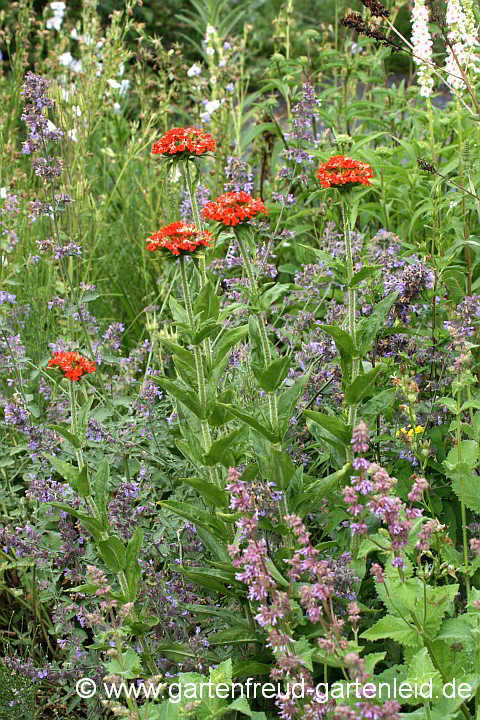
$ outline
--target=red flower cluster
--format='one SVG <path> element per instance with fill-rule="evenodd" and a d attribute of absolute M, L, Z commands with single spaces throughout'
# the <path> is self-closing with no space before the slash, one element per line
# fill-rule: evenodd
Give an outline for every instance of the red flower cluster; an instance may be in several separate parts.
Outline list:
<path fill-rule="evenodd" d="M 187 154 L 200 155 L 210 150 L 215 152 L 216 146 L 216 142 L 210 134 L 205 133 L 201 130 L 194 127 L 189 127 L 185 128 L 174 128 L 168 131 L 157 141 L 152 145 L 152 154 L 172 155 L 176 153 L 182 153 L 186 151 Z"/>
<path fill-rule="evenodd" d="M 50 368 L 56 365 L 64 372 L 64 377 L 76 381 L 85 373 L 93 373 L 96 369 L 96 364 L 88 360 L 76 352 L 58 352 L 48 362 L 48 367 Z"/>
<path fill-rule="evenodd" d="M 169 224 L 157 232 L 153 233 L 147 240 L 147 250 L 152 251 L 159 249 L 165 249 L 171 251 L 172 254 L 178 256 L 182 254 L 191 253 L 195 252 L 200 246 L 209 247 L 209 241 L 213 240 L 213 236 L 207 231 L 198 231 L 194 224 L 187 224 L 180 221 Z"/>
<path fill-rule="evenodd" d="M 340 155 L 331 157 L 328 161 L 322 164 L 316 171 L 316 176 L 323 188 L 328 188 L 334 186 L 341 186 L 349 184 L 360 183 L 369 186 L 370 184 L 368 180 L 373 176 L 372 169 L 368 164 Z"/>
<path fill-rule="evenodd" d="M 233 226 L 245 220 L 252 219 L 258 212 L 267 215 L 267 211 L 261 199 L 254 199 L 244 191 L 238 192 L 228 192 L 218 197 L 215 202 L 206 203 L 203 210 L 204 218 L 221 222 L 225 225 L 229 226 Z"/>

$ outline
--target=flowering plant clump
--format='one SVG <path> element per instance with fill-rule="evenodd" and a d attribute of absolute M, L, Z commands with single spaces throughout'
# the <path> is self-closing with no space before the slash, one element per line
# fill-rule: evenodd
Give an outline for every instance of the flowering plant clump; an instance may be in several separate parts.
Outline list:
<path fill-rule="evenodd" d="M 316 176 L 323 188 L 329 188 L 333 186 L 342 186 L 350 184 L 359 183 L 369 186 L 370 184 L 369 180 L 373 175 L 371 167 L 367 164 L 342 155 L 331 157 L 317 169 Z"/>
<path fill-rule="evenodd" d="M 88 360 L 78 353 L 73 351 L 74 352 L 59 352 L 55 353 L 54 357 L 48 361 L 48 367 L 59 366 L 64 373 L 64 377 L 76 381 L 85 373 L 93 373 L 96 369 L 96 363 Z"/>
<path fill-rule="evenodd" d="M 147 248 L 150 252 L 159 249 L 165 249 L 170 251 L 174 255 L 178 256 L 182 254 L 195 252 L 201 246 L 210 247 L 209 241 L 214 239 L 210 232 L 197 230 L 194 224 L 189 224 L 179 221 L 168 225 L 153 234 L 147 238 Z"/>
<path fill-rule="evenodd" d="M 216 147 L 216 141 L 212 138 L 211 134 L 206 133 L 199 129 L 194 127 L 189 127 L 185 128 L 173 128 L 165 133 L 160 139 L 153 144 L 152 149 L 152 154 L 169 155 L 180 153 L 195 155 L 200 155 L 208 151 L 215 151 Z"/>
<path fill-rule="evenodd" d="M 241 222 L 251 219 L 258 213 L 269 214 L 261 199 L 256 199 L 241 190 L 240 192 L 227 192 L 218 197 L 216 201 L 207 203 L 204 208 L 203 213 L 205 219 L 209 219 L 217 221 L 229 226 L 234 226 Z"/>

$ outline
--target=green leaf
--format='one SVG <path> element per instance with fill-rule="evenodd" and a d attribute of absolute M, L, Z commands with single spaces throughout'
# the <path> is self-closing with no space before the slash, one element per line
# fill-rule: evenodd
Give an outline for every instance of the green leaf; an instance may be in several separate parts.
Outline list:
<path fill-rule="evenodd" d="M 162 377 L 162 378 L 155 377 L 155 382 L 164 390 L 175 397 L 180 402 L 184 405 L 197 417 L 201 420 L 205 419 L 205 412 L 197 400 L 194 393 L 181 387 L 175 382 Z"/>
<path fill-rule="evenodd" d="M 122 653 L 121 659 L 114 659 L 107 663 L 106 664 L 106 668 L 108 672 L 129 679 L 137 678 L 142 673 L 142 669 L 140 657 L 137 654 L 133 649 L 130 648 Z"/>
<path fill-rule="evenodd" d="M 196 527 L 196 534 L 206 548 L 210 553 L 214 559 L 224 563 L 230 563 L 230 558 L 224 544 L 217 541 L 217 540 L 211 532 L 200 526 Z"/>
<path fill-rule="evenodd" d="M 244 325 L 239 327 L 229 329 L 222 335 L 220 340 L 216 343 L 214 348 L 215 356 L 213 362 L 213 367 L 219 364 L 223 358 L 229 351 L 232 347 L 245 338 L 248 332 L 248 325 Z"/>
<path fill-rule="evenodd" d="M 292 384 L 292 385 L 282 392 L 278 399 L 278 408 L 279 428 L 280 440 L 282 440 L 288 429 L 289 423 L 299 398 L 303 393 L 306 386 L 310 378 L 311 370 L 310 370 Z"/>
<path fill-rule="evenodd" d="M 233 666 L 232 671 L 232 677 L 254 677 L 258 675 L 265 675 L 270 673 L 271 667 L 269 664 L 259 662 L 250 660 L 246 660 L 240 662 Z"/>
<path fill-rule="evenodd" d="M 306 487 L 304 492 L 301 494 L 296 506 L 294 509 L 297 511 L 302 504 L 311 507 L 321 499 L 326 497 L 330 492 L 348 479 L 353 472 L 352 463 L 346 463 L 341 469 L 325 477 L 317 480 Z"/>
<path fill-rule="evenodd" d="M 174 513 L 186 519 L 190 522 L 213 532 L 215 536 L 225 540 L 229 537 L 226 528 L 223 522 L 209 513 L 200 509 L 194 505 L 177 501 L 161 501 L 159 504 Z"/>
<path fill-rule="evenodd" d="M 385 320 L 399 293 L 395 292 L 390 294 L 375 305 L 371 315 L 369 317 L 361 319 L 357 326 L 357 341 L 359 348 L 359 353 L 360 357 L 364 356 L 370 349 L 373 341 L 379 331 L 385 327 Z"/>
<path fill-rule="evenodd" d="M 273 133 L 277 134 L 277 129 L 274 123 L 270 122 L 264 123 L 250 127 L 248 131 L 245 133 L 241 139 L 241 149 L 242 153 L 246 150 L 252 141 L 259 135 L 265 132 Z"/>
<path fill-rule="evenodd" d="M 218 394 L 217 399 L 209 405 L 207 412 L 208 421 L 211 426 L 216 427 L 221 427 L 234 417 L 223 408 L 219 403 L 222 403 L 228 405 L 234 398 L 233 390 L 230 388 Z"/>
<path fill-rule="evenodd" d="M 101 537 L 101 535 L 104 531 L 102 524 L 95 518 L 91 516 L 73 509 L 67 503 L 52 501 L 50 505 L 57 507 L 73 517 L 77 518 L 92 535 L 96 540 Z"/>
<path fill-rule="evenodd" d="M 209 635 L 209 645 L 225 645 L 245 643 L 255 642 L 262 643 L 264 642 L 264 638 L 259 634 L 247 629 L 242 625 L 238 625 Z"/>
<path fill-rule="evenodd" d="M 209 337 L 221 329 L 222 325 L 218 324 L 213 320 L 208 321 L 204 322 L 194 335 L 192 339 L 192 345 L 196 346 L 200 345 L 205 338 Z"/>
<path fill-rule="evenodd" d="M 207 572 L 197 569 L 191 568 L 187 569 L 182 566 L 172 566 L 172 570 L 179 572 L 192 582 L 213 591 L 234 596 L 237 594 L 225 586 L 228 585 L 235 584 L 235 581 L 228 580 L 224 581 L 217 579 L 211 570 Z M 243 628 L 244 633 L 248 631 Z"/>
<path fill-rule="evenodd" d="M 218 403 L 218 405 L 251 427 L 273 443 L 277 442 L 277 436 L 266 428 L 253 416 L 230 404 Z"/>
<path fill-rule="evenodd" d="M 450 411 L 451 412 L 456 415 L 457 413 L 457 405 L 454 399 L 449 397 L 443 397 L 436 400 L 435 404 L 443 405 L 447 407 Z"/>
<path fill-rule="evenodd" d="M 57 432 L 67 440 L 71 445 L 77 449 L 81 449 L 82 445 L 79 439 L 75 436 L 66 430 L 63 426 L 59 425 L 51 424 L 47 427 Z"/>
<path fill-rule="evenodd" d="M 347 405 L 356 405 L 365 397 L 373 392 L 376 378 L 379 373 L 385 370 L 386 366 L 383 364 L 378 365 L 368 372 L 358 376 L 345 390 L 344 400 Z"/>
<path fill-rule="evenodd" d="M 94 396 L 92 394 L 78 411 L 77 416 L 77 427 L 81 442 L 83 442 L 85 435 L 85 429 L 87 426 L 90 411 L 92 404 L 94 400 Z"/>
<path fill-rule="evenodd" d="M 471 440 L 462 440 L 460 444 L 451 449 L 445 461 L 442 463 L 447 470 L 446 474 L 450 477 L 457 472 L 456 468 L 458 464 L 466 465 L 472 473 L 478 463 L 478 442 Z"/>
<path fill-rule="evenodd" d="M 108 568 L 114 572 L 117 573 L 125 569 L 126 565 L 126 553 L 123 541 L 118 536 L 112 535 L 107 539 L 98 541 L 97 545 L 101 556 Z"/>
<path fill-rule="evenodd" d="M 192 352 L 179 345 L 175 343 L 169 339 L 162 337 L 158 340 L 163 345 L 169 350 L 171 354 L 178 357 L 186 364 L 191 366 L 192 370 L 196 369 L 195 368 L 193 354 Z"/>
<path fill-rule="evenodd" d="M 126 553 L 126 560 L 125 575 L 129 590 L 129 602 L 135 602 L 137 594 L 138 584 L 140 579 L 141 573 L 140 567 L 138 562 L 138 558 L 141 546 L 143 542 L 143 530 L 139 525 L 135 530 L 127 544 Z"/>
<path fill-rule="evenodd" d="M 273 392 L 280 386 L 287 375 L 291 364 L 291 360 L 289 356 L 283 356 L 285 357 L 278 358 L 269 363 L 269 364 L 266 368 L 255 374 L 260 387 L 267 392 Z"/>
<path fill-rule="evenodd" d="M 91 492 L 90 486 L 88 478 L 88 469 L 86 464 L 85 464 L 78 475 L 77 480 L 77 491 L 80 497 L 84 498 L 90 496 Z"/>
<path fill-rule="evenodd" d="M 289 283 L 284 284 L 280 283 L 275 283 L 272 287 L 268 288 L 260 297 L 260 306 L 263 311 L 268 311 L 273 304 L 283 295 L 289 292 L 291 288 L 291 284 Z"/>
<path fill-rule="evenodd" d="M 180 324 L 189 327 L 190 325 L 188 314 L 186 310 L 178 303 L 171 294 L 169 297 L 169 306 L 172 313 L 173 318 L 176 324 Z"/>
<path fill-rule="evenodd" d="M 434 640 L 442 640 L 448 643 L 455 643 L 459 642 L 465 645 L 470 646 L 475 643 L 475 639 L 472 633 L 471 627 L 467 621 L 461 617 L 449 618 L 444 621 L 439 632 Z"/>
<path fill-rule="evenodd" d="M 462 496 L 465 504 L 468 508 L 476 513 L 480 513 L 480 476 L 467 474 L 470 470 L 470 467 L 464 463 L 465 467 L 465 475 L 461 472 L 452 476 L 446 471 L 447 476 L 451 477 L 453 491 L 460 501 L 462 501 Z M 461 441 L 464 442 L 471 442 L 469 441 Z"/>
<path fill-rule="evenodd" d="M 339 418 L 315 411 L 309 410 L 304 410 L 303 413 L 306 417 L 310 419 L 315 423 L 319 425 L 341 441 L 344 445 L 349 445 L 351 440 L 351 428 Z"/>
<path fill-rule="evenodd" d="M 95 499 L 95 503 L 102 518 L 105 529 L 107 528 L 108 522 L 108 515 L 107 511 L 109 491 L 109 465 L 108 458 L 104 457 L 100 463 L 94 478 Z"/>
<path fill-rule="evenodd" d="M 92 291 L 86 291 L 82 294 L 81 299 L 81 303 L 87 303 L 92 301 L 100 297 L 100 294 L 96 292 Z"/>
<path fill-rule="evenodd" d="M 359 638 L 374 641 L 388 638 L 410 647 L 417 647 L 421 642 L 421 638 L 418 633 L 416 627 L 405 622 L 400 618 L 389 614 L 382 618 L 372 627 L 362 633 Z"/>
<path fill-rule="evenodd" d="M 365 266 L 361 268 L 361 270 L 355 273 L 348 287 L 355 288 L 362 280 L 375 274 L 382 269 L 382 265 L 374 265 L 372 266 Z"/>
<path fill-rule="evenodd" d="M 211 319 L 217 320 L 219 314 L 220 304 L 220 300 L 216 294 L 215 289 L 210 279 L 203 287 L 198 294 L 194 303 L 193 308 L 195 315 L 201 314 L 201 320 L 204 322 Z"/>
<path fill-rule="evenodd" d="M 43 453 L 55 468 L 61 477 L 65 479 L 70 485 L 75 492 L 77 492 L 77 484 L 79 473 L 78 469 L 73 467 L 72 465 L 56 457 Z"/>
<path fill-rule="evenodd" d="M 208 482 L 202 478 L 189 477 L 191 478 L 179 478 L 180 481 L 189 485 L 199 492 L 203 497 L 206 502 L 220 508 L 228 507 L 228 494 L 212 483 Z"/>
<path fill-rule="evenodd" d="M 241 696 L 236 699 L 230 704 L 227 706 L 226 711 L 232 711 L 239 712 L 252 718 L 253 714 L 252 710 L 250 709 L 249 704 L 247 698 Z"/>
<path fill-rule="evenodd" d="M 288 487 L 296 471 L 296 467 L 287 453 L 283 452 L 273 447 L 269 449 L 269 464 L 271 469 L 268 477 L 275 478 L 276 488 L 279 490 L 286 490 Z"/>
<path fill-rule="evenodd" d="M 392 408 L 396 395 L 396 388 L 389 388 L 377 394 L 364 404 L 362 406 L 361 410 L 362 416 L 369 417 L 376 416 L 384 413 L 388 408 Z"/>
<path fill-rule="evenodd" d="M 237 428 L 228 434 L 221 437 L 213 442 L 208 453 L 203 456 L 203 461 L 206 466 L 214 466 L 218 463 L 220 463 L 226 467 L 230 467 L 230 454 L 226 453 L 232 445 L 239 441 L 245 433 L 245 428 Z"/>
<path fill-rule="evenodd" d="M 333 338 L 339 352 L 345 353 L 350 358 L 358 357 L 358 352 L 355 347 L 353 340 L 348 332 L 344 331 L 340 327 L 331 325 L 319 325 L 318 327 L 323 330 Z"/>

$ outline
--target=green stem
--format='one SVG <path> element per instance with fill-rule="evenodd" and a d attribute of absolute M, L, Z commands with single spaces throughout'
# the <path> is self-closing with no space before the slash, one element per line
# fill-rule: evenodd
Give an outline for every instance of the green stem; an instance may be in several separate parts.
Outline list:
<path fill-rule="evenodd" d="M 241 254 L 243 259 L 246 272 L 250 285 L 256 307 L 254 312 L 257 316 L 258 325 L 265 368 L 269 365 L 272 359 L 263 316 L 259 308 L 259 296 L 257 284 L 253 273 L 251 260 L 249 256 L 248 251 L 239 232 L 237 232 L 236 237 Z M 278 413 L 276 392 L 268 392 L 269 414 L 272 429 L 275 432 L 278 428 Z"/>
<path fill-rule="evenodd" d="M 71 432 L 74 437 L 77 437 L 77 419 L 76 414 L 77 410 L 76 401 L 76 394 L 74 386 L 74 381 L 69 381 L 70 398 L 71 408 Z M 82 449 L 76 449 L 76 456 L 79 472 L 83 468 L 84 464 L 83 455 Z"/>
<path fill-rule="evenodd" d="M 353 260 L 351 236 L 350 231 L 347 212 L 342 198 L 341 205 L 342 217 L 346 251 L 348 294 L 348 329 L 354 345 L 356 348 L 356 289 L 350 285 L 354 275 L 353 268 Z M 357 405 L 350 405 L 348 411 L 348 425 L 355 426 L 357 411 Z M 355 380 L 358 374 L 359 368 L 359 358 L 352 358 L 352 372 L 351 383 Z M 352 461 L 352 451 L 350 447 L 347 450 L 347 461 Z"/>
<path fill-rule="evenodd" d="M 462 473 L 460 474 L 459 483 L 461 508 L 462 526 L 463 545 L 465 572 L 465 581 L 467 597 L 467 603 L 469 602 L 470 594 L 470 579 L 468 574 L 469 570 L 468 547 L 467 531 L 466 514 L 466 510 L 464 498 L 464 478 Z M 461 462 L 461 395 L 460 376 L 458 376 L 458 383 L 459 385 L 457 393 L 456 437 L 456 441 L 458 462 Z"/>
<path fill-rule="evenodd" d="M 185 180 L 191 203 L 192 211 L 195 227 L 200 232 L 204 230 L 198 207 L 196 196 L 196 186 L 191 176 L 188 158 L 183 165 Z M 205 265 L 205 256 L 203 252 L 197 254 L 200 279 L 200 287 L 202 288 L 207 284 L 207 279 Z M 210 338 L 205 338 L 202 344 L 204 348 L 208 366 L 211 367 L 212 361 L 212 354 Z"/>
<path fill-rule="evenodd" d="M 196 345 L 193 349 L 197 381 L 199 402 L 204 411 L 206 407 L 206 392 L 204 370 L 202 354 L 199 348 Z M 194 325 L 194 319 L 185 264 L 185 258 L 182 254 L 180 257 L 180 269 L 185 303 L 190 325 L 193 331 Z M 206 420 L 201 420 L 201 426 L 204 451 L 208 453 L 211 447 L 212 443 L 209 425 Z M 220 482 L 217 475 L 210 466 L 207 470 L 210 480 L 220 485 Z"/>

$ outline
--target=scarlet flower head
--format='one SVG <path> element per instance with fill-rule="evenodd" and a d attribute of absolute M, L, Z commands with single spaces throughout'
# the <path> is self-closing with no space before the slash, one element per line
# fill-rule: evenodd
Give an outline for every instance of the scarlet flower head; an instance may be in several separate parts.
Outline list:
<path fill-rule="evenodd" d="M 173 128 L 165 133 L 160 139 L 153 144 L 152 149 L 152 154 L 158 154 L 166 156 L 183 153 L 186 156 L 191 155 L 198 156 L 210 150 L 215 152 L 216 146 L 216 141 L 212 138 L 211 134 L 206 133 L 199 129 L 194 127 L 189 127 L 185 128 Z"/>
<path fill-rule="evenodd" d="M 57 352 L 48 362 L 48 367 L 59 366 L 64 373 L 64 377 L 71 380 L 76 381 L 85 373 L 91 373 L 95 372 L 96 368 L 95 362 L 89 361 L 77 352 L 71 351 L 73 352 Z"/>
<path fill-rule="evenodd" d="M 189 224 L 180 221 L 169 224 L 147 238 L 147 248 L 150 252 L 159 249 L 164 249 L 169 251 L 176 256 L 194 253 L 200 246 L 210 247 L 209 242 L 213 237 L 209 231 L 199 231 L 194 224 Z"/>
<path fill-rule="evenodd" d="M 372 169 L 368 164 L 354 160 L 350 157 L 346 157 L 340 155 L 332 157 L 318 168 L 316 172 L 316 177 L 323 188 L 328 188 L 338 186 L 352 185 L 358 183 L 370 186 L 369 180 L 373 175 Z"/>
<path fill-rule="evenodd" d="M 218 197 L 215 202 L 206 203 L 203 210 L 204 218 L 214 220 L 222 223 L 227 226 L 234 226 L 244 221 L 247 221 L 252 218 L 258 213 L 269 214 L 261 199 L 255 199 L 245 192 L 241 191 L 239 192 L 227 192 Z"/>

